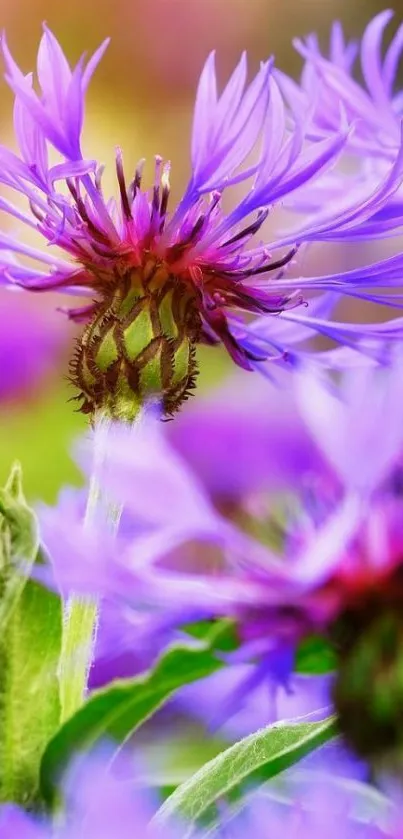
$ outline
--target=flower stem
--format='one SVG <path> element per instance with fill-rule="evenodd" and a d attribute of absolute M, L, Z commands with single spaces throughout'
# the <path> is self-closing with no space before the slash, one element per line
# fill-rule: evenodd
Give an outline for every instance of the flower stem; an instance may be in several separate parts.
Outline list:
<path fill-rule="evenodd" d="M 58 673 L 59 677 L 61 709 L 61 723 L 71 717 L 82 704 L 86 694 L 90 669 L 93 661 L 99 614 L 99 604 L 95 597 L 75 595 L 69 597 L 65 603 L 61 650 Z M 102 499 L 99 481 L 99 471 L 105 457 L 110 422 L 102 416 L 95 421 L 95 432 L 93 468 L 84 520 L 84 528 L 91 527 L 99 513 L 103 511 L 107 524 L 112 532 L 117 532 L 121 514 L 121 508 Z"/>

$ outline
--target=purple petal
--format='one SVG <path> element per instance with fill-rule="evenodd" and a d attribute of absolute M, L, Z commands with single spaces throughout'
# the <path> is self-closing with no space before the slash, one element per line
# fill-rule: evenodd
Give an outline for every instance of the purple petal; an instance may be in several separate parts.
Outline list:
<path fill-rule="evenodd" d="M 174 423 L 167 425 L 166 431 L 168 438 L 205 486 L 212 497 L 228 504 L 239 502 L 250 494 L 263 490 L 290 486 L 297 477 L 312 470 L 321 471 L 324 465 L 299 418 L 292 390 L 288 385 L 278 389 L 264 383 L 260 378 L 239 374 L 207 397 L 200 398 L 183 410 Z"/>
<path fill-rule="evenodd" d="M 360 368 L 344 375 L 341 388 L 336 393 L 327 383 L 308 369 L 303 369 L 296 374 L 297 393 L 302 415 L 324 455 L 348 489 L 363 493 L 369 493 L 376 488 L 387 475 L 403 450 L 403 361 L 398 358 L 390 367 L 370 368 Z M 387 433 L 380 433 L 385 417 L 388 417 Z"/>
<path fill-rule="evenodd" d="M 71 79 L 71 71 L 69 65 L 59 42 L 45 24 L 43 27 L 44 31 L 39 47 L 37 61 L 37 72 L 39 81 L 44 99 L 47 105 L 58 119 L 62 122 L 64 118 L 63 112 L 66 100 L 66 95 Z"/>

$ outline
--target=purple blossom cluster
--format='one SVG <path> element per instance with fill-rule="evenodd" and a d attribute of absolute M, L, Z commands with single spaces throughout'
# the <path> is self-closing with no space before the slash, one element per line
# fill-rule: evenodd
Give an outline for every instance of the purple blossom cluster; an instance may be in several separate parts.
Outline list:
<path fill-rule="evenodd" d="M 299 81 L 292 80 L 267 60 L 249 83 L 244 55 L 219 94 L 213 54 L 208 58 L 199 81 L 192 128 L 190 177 L 178 206 L 170 211 L 170 164 L 157 155 L 152 189 L 143 188 L 143 160 L 127 182 L 120 149 L 116 153 L 117 199 L 104 196 L 101 165 L 84 154 L 81 138 L 86 90 L 108 42 L 71 68 L 56 38 L 45 25 L 34 76 L 23 74 L 2 37 L 7 82 L 14 95 L 14 125 L 19 152 L 0 147 L 1 211 L 44 237 L 45 249 L 25 243 L 18 233 L 0 232 L 0 281 L 8 301 L 16 301 L 16 315 L 5 308 L 0 340 L 21 331 L 9 370 L 13 384 L 37 372 L 54 352 L 32 318 L 27 329 L 19 326 L 25 292 L 54 291 L 88 300 L 66 314 L 83 328 L 71 372 L 92 421 L 90 431 L 75 446 L 74 457 L 84 477 L 85 489 L 63 488 L 55 506 L 36 505 L 39 532 L 17 487 L 0 490 L 0 629 L 8 630 L 25 586 L 38 590 L 64 608 L 57 669 L 45 677 L 59 690 L 51 713 L 61 717 L 33 770 L 34 789 L 7 800 L 0 782 L 0 839 L 182 839 L 239 839 L 252 830 L 258 839 L 277 839 L 284 830 L 296 838 L 402 839 L 401 781 L 403 761 L 403 319 L 398 316 L 385 322 L 346 323 L 332 317 L 341 296 L 401 309 L 403 257 L 399 237 L 403 220 L 403 96 L 397 81 L 403 42 L 402 25 L 384 50 L 383 35 L 392 13 L 383 11 L 368 24 L 360 44 L 346 41 L 339 23 L 332 28 L 328 53 L 323 53 L 315 35 L 295 42 L 305 64 Z M 145 773 L 148 733 L 153 743 L 173 719 L 171 736 L 183 724 L 220 747 L 262 727 L 270 732 L 322 722 L 334 714 L 340 738 L 273 783 L 249 769 L 258 786 L 233 799 L 219 795 L 194 825 L 181 815 L 167 821 L 152 788 L 166 785 Z M 184 402 L 198 370 L 194 354 L 199 343 L 223 344 L 239 368 L 226 383 L 190 402 L 173 422 L 161 422 Z M 214 629 L 221 640 L 205 654 L 210 664 L 196 680 L 170 672 L 166 660 L 180 645 L 192 654 L 206 650 Z M 11 644 L 1 645 L 0 724 L 7 691 L 24 620 L 19 611 Z M 303 254 L 319 243 L 330 263 L 326 275 L 303 275 Z M 387 239 L 394 254 L 360 266 L 363 241 Z M 331 262 L 335 242 L 352 254 L 352 267 L 334 270 Z M 265 222 L 281 210 L 283 228 L 267 243 Z M 0 730 L 0 752 L 11 778 L 14 757 Z M 123 704 L 129 688 L 139 694 L 117 717 L 116 696 Z M 287 765 L 290 748 L 284 743 L 274 775 Z M 316 334 L 332 341 L 323 346 L 309 344 Z M 145 733 L 136 741 L 140 707 Z M 234 792 L 230 770 L 223 793 Z M 12 193 L 27 199 L 25 211 Z M 228 212 L 226 195 L 237 194 Z M 169 688 L 157 681 L 162 670 Z"/>

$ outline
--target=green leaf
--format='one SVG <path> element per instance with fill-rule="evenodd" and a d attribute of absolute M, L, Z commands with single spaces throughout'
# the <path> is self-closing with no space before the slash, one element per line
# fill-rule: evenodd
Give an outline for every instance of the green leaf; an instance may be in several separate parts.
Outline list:
<path fill-rule="evenodd" d="M 167 649 L 152 669 L 132 679 L 115 681 L 105 688 L 94 693 L 89 699 L 60 729 L 49 744 L 43 758 L 41 770 L 41 788 L 44 799 L 51 805 L 54 801 L 57 782 L 64 767 L 77 750 L 90 750 L 103 738 L 112 738 L 121 744 L 136 730 L 181 687 L 204 677 L 216 671 L 222 664 L 214 655 L 215 644 L 218 643 L 221 626 L 213 628 L 208 640 L 193 646 L 176 645 Z"/>
<path fill-rule="evenodd" d="M 155 817 L 156 822 L 164 824 L 175 818 L 197 821 L 217 801 L 233 794 L 245 783 L 268 780 L 289 767 L 338 734 L 334 716 L 323 721 L 306 723 L 289 722 L 272 725 L 245 738 L 223 752 L 206 764 L 168 798 Z"/>
<path fill-rule="evenodd" d="M 59 685 L 56 673 L 61 642 L 61 606 L 59 598 L 29 579 L 24 589 L 0 642 L 0 800 L 17 802 L 30 807 L 37 798 L 39 782 L 39 766 L 46 744 L 57 729 L 60 719 Z"/>
<path fill-rule="evenodd" d="M 38 795 L 40 760 L 47 742 L 57 728 L 60 717 L 57 665 L 61 641 L 61 605 L 58 598 L 27 577 L 38 551 L 38 529 L 35 514 L 28 506 L 23 495 L 21 470 L 17 464 L 13 469 L 6 487 L 0 490 L 0 753 L 0 801 L 13 801 L 31 807 Z"/>
<path fill-rule="evenodd" d="M 223 652 L 231 652 L 237 649 L 239 645 L 236 636 L 236 623 L 231 619 L 225 618 L 210 620 L 205 620 L 183 625 L 182 630 L 191 637 L 203 641 L 210 638 L 215 637 L 215 648 Z"/>
<path fill-rule="evenodd" d="M 31 567 L 35 560 L 39 545 L 38 525 L 35 514 L 27 505 L 22 488 L 22 474 L 20 465 L 15 463 L 5 488 L 0 488 L 0 636 L 4 633 L 6 625 L 17 603 L 25 585 Z"/>

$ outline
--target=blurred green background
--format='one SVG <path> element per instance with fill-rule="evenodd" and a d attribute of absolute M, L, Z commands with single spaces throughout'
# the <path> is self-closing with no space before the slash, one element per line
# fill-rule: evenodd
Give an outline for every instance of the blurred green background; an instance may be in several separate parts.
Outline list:
<path fill-rule="evenodd" d="M 181 194 L 189 169 L 189 138 L 193 97 L 200 70 L 209 50 L 217 48 L 219 76 L 223 81 L 244 48 L 248 51 L 252 71 L 257 68 L 260 60 L 274 52 L 278 64 L 291 73 L 298 74 L 299 60 L 292 47 L 292 38 L 316 30 L 325 44 L 332 20 L 341 19 L 348 36 L 358 36 L 371 16 L 385 6 L 377 0 L 213 0 L 70 0 L 66 4 L 48 0 L 1 0 L 1 24 L 6 30 L 10 47 L 25 72 L 32 69 L 43 20 L 54 30 L 71 60 L 75 61 L 84 50 L 92 51 L 107 34 L 112 36 L 111 44 L 90 88 L 85 128 L 85 152 L 107 163 L 106 186 L 114 190 L 114 148 L 118 143 L 123 149 L 126 169 L 130 172 L 141 157 L 159 153 L 172 161 L 172 187 L 174 200 Z M 0 402 L 0 480 L 4 480 L 14 457 L 23 462 L 27 492 L 32 499 L 53 500 L 61 483 L 81 480 L 68 455 L 71 439 L 86 429 L 86 420 L 75 412 L 75 404 L 67 400 L 74 395 L 66 380 L 69 350 L 75 337 L 62 314 L 54 312 L 58 302 L 54 297 L 31 295 L 33 315 L 37 306 L 46 308 L 61 334 L 62 347 L 49 374 L 27 390 Z M 201 358 L 201 386 L 206 387 L 225 371 L 227 362 L 219 351 L 206 349 Z M 1 143 L 12 143 L 12 97 L 4 82 L 0 87 Z M 392 2 L 398 18 L 403 5 Z M 0 296 L 0 327 L 3 296 L 4 292 Z"/>

